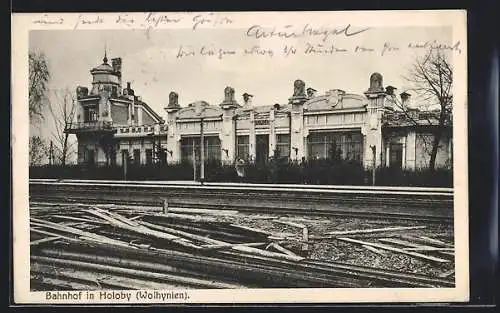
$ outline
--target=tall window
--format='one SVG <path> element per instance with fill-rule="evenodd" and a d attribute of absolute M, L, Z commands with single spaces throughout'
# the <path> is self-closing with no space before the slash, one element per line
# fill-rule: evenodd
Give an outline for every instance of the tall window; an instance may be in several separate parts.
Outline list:
<path fill-rule="evenodd" d="M 121 150 L 122 166 L 124 166 L 128 160 L 128 150 L 124 149 L 125 150 Z"/>
<path fill-rule="evenodd" d="M 98 120 L 98 114 L 96 109 L 91 107 L 86 107 L 84 110 L 84 122 L 93 122 Z"/>
<path fill-rule="evenodd" d="M 151 149 L 146 149 L 146 164 L 150 165 L 151 163 L 152 165 L 153 155 L 153 150 Z"/>
<path fill-rule="evenodd" d="M 248 135 L 244 135 L 242 136 L 237 136 L 237 140 L 236 155 L 237 158 L 246 159 L 249 157 L 249 137 Z"/>
<path fill-rule="evenodd" d="M 403 145 L 399 143 L 391 143 L 389 148 L 390 152 L 390 160 L 389 158 L 390 163 L 390 167 L 401 168 L 402 168 L 403 158 L 402 160 Z"/>
<path fill-rule="evenodd" d="M 290 155 L 290 135 L 288 134 L 278 134 L 276 139 L 276 145 L 277 153 L 276 157 L 289 157 Z"/>
<path fill-rule="evenodd" d="M 200 151 L 201 153 L 200 144 L 200 137 L 187 137 L 181 139 L 181 161 L 193 162 L 193 149 L 196 157 L 196 162 L 200 162 Z M 208 136 L 204 138 L 204 152 L 206 161 L 211 160 L 221 160 L 221 152 L 220 139 L 215 136 Z"/>
<path fill-rule="evenodd" d="M 141 162 L 140 149 L 134 149 L 133 153 L 134 159 L 134 164 L 138 164 L 137 165 L 141 164 Z"/>
<path fill-rule="evenodd" d="M 116 150 L 113 148 L 110 152 L 110 164 L 111 166 L 115 166 L 116 164 Z"/>
<path fill-rule="evenodd" d="M 356 132 L 333 132 L 331 133 L 311 133 L 308 138 L 308 152 L 309 158 L 316 159 L 329 158 L 360 161 L 362 158 L 362 149 L 363 143 L 361 134 Z"/>
<path fill-rule="evenodd" d="M 208 160 L 220 160 L 221 158 L 221 153 L 220 140 L 218 137 L 212 136 L 210 137 L 205 137 L 205 158 Z"/>
<path fill-rule="evenodd" d="M 95 163 L 95 153 L 93 149 L 88 149 L 88 147 L 85 151 L 84 158 L 85 163 L 88 165 L 94 165 Z"/>

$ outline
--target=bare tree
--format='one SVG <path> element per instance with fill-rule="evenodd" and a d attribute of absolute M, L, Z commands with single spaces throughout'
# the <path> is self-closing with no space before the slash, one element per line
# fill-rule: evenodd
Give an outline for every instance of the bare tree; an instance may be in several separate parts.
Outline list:
<path fill-rule="evenodd" d="M 43 53 L 29 52 L 29 113 L 30 121 L 35 118 L 43 118 L 42 110 L 43 111 L 44 104 L 47 100 L 48 86 L 48 82 L 50 78 L 50 74 L 48 69 L 46 57 Z"/>
<path fill-rule="evenodd" d="M 423 57 L 417 57 L 404 78 L 410 85 L 409 89 L 417 94 L 416 101 L 419 103 L 418 108 L 426 110 L 425 114 L 420 114 L 416 117 L 406 105 L 394 97 L 394 102 L 405 115 L 406 119 L 416 126 L 421 125 L 423 120 L 430 126 L 429 136 L 420 136 L 425 148 L 428 147 L 429 157 L 429 169 L 434 171 L 436 167 L 436 158 L 440 142 L 447 129 L 451 124 L 452 108 L 453 98 L 452 94 L 453 74 L 453 69 L 446 54 L 442 51 L 437 49 L 433 49 L 428 51 Z"/>
<path fill-rule="evenodd" d="M 44 159 L 47 155 L 47 146 L 43 139 L 41 137 L 37 136 L 31 136 L 29 139 L 29 161 L 30 166 L 36 166 L 41 164 Z"/>
<path fill-rule="evenodd" d="M 76 112 L 76 100 L 72 92 L 67 89 L 53 91 L 54 95 L 53 100 L 49 102 L 48 108 L 53 126 L 52 129 L 52 140 L 54 144 L 54 160 L 58 163 L 64 166 L 71 155 L 76 152 L 74 147 L 75 143 L 69 141 L 69 134 L 67 131 L 74 119 Z"/>

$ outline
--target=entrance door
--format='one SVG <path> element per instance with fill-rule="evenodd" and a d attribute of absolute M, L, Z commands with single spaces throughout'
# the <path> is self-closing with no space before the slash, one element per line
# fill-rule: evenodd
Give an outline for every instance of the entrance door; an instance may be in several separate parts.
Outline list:
<path fill-rule="evenodd" d="M 87 152 L 87 165 L 92 166 L 96 165 L 95 164 L 95 157 L 94 150 L 92 149 L 88 149 Z"/>
<path fill-rule="evenodd" d="M 402 161 L 403 163 L 402 157 L 403 145 L 398 143 L 399 144 L 391 144 L 390 147 L 390 167 L 401 168 L 402 168 Z"/>
<path fill-rule="evenodd" d="M 125 165 L 128 161 L 128 150 L 123 150 L 121 151 L 122 161 L 122 166 L 126 166 Z"/>
<path fill-rule="evenodd" d="M 269 155 L 269 136 L 267 135 L 257 135 L 256 138 L 256 162 L 259 163 L 266 163 Z"/>

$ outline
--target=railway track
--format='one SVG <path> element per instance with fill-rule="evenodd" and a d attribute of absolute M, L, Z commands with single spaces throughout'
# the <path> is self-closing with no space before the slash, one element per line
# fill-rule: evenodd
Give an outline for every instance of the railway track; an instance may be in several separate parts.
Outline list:
<path fill-rule="evenodd" d="M 312 256 L 316 238 L 293 233 L 286 234 L 253 223 L 251 218 L 221 219 L 216 217 L 219 212 L 206 215 L 201 214 L 159 213 L 146 209 L 141 211 L 136 208 L 112 206 L 74 205 L 45 204 L 39 205 L 35 203 L 30 210 L 30 273 L 32 290 L 55 290 L 152 289 L 195 288 L 209 289 L 260 288 L 327 288 L 411 287 L 416 288 L 451 287 L 455 285 L 454 279 L 432 274 L 418 274 L 414 271 L 402 271 L 390 266 L 374 267 L 320 258 Z M 450 251 L 449 243 L 421 237 L 428 244 L 435 244 L 430 251 L 417 253 L 403 247 L 389 246 L 391 251 L 414 258 L 444 272 L 453 265 L 453 253 L 443 256 L 442 252 Z M 414 229 L 428 227 L 424 226 L 405 227 L 405 234 L 419 235 Z M 344 238 L 333 239 L 329 237 L 328 243 L 338 245 Z M 424 247 L 417 243 L 417 237 L 413 237 L 411 247 Z M 305 255 L 303 248 L 304 243 L 311 246 L 311 252 L 307 247 Z M 378 231 L 395 231 L 389 226 Z M 370 238 L 373 245 L 376 239 Z"/>
<path fill-rule="evenodd" d="M 446 188 L 371 187 L 361 186 L 322 186 L 251 184 L 176 182 L 139 182 L 71 180 L 66 181 L 50 180 L 30 180 L 30 188 L 29 192 L 31 201 L 140 205 L 145 206 L 161 206 L 165 199 L 171 207 L 239 210 L 243 212 L 345 216 L 380 219 L 416 219 L 428 222 L 451 222 L 453 218 L 453 190 Z"/>

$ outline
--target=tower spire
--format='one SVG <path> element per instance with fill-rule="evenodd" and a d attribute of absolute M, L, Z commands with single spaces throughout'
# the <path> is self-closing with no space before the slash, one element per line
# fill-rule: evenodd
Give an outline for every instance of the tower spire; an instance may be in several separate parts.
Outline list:
<path fill-rule="evenodd" d="M 103 60 L 103 61 L 106 65 L 108 60 L 107 57 L 107 47 L 105 42 L 104 52 L 105 52 Z"/>

